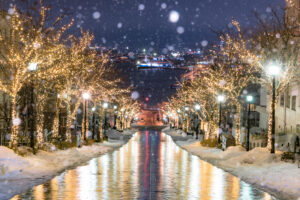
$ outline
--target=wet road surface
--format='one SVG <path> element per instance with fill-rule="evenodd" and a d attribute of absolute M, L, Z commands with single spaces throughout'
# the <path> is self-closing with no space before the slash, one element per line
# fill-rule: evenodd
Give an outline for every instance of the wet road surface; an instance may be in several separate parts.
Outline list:
<path fill-rule="evenodd" d="M 191 199 L 214 200 L 270 200 L 275 198 L 266 193 L 256 189 L 254 187 L 198 158 L 181 149 L 173 142 L 171 137 L 159 131 L 149 130 L 144 130 L 136 133 L 128 143 L 118 150 L 91 160 L 87 164 L 65 172 L 44 184 L 35 187 L 22 194 L 15 196 L 13 200 L 29 199 L 38 200 L 86 200 L 143 199 L 147 200 L 164 199 L 178 199 L 187 200 Z"/>

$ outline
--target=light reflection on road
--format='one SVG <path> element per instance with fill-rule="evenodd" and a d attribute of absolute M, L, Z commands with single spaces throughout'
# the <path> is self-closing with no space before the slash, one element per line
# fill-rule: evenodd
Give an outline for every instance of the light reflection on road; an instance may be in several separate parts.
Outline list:
<path fill-rule="evenodd" d="M 106 200 L 121 199 L 176 199 L 191 200 L 195 199 L 212 200 L 268 200 L 275 199 L 268 194 L 254 188 L 250 185 L 241 181 L 237 178 L 205 162 L 181 149 L 172 141 L 171 137 L 162 133 L 150 130 L 136 133 L 130 141 L 124 146 L 116 151 L 91 160 L 87 165 L 78 167 L 72 170 L 69 170 L 54 178 L 50 181 L 44 184 L 37 186 L 23 194 L 14 197 L 13 200 L 29 199 L 40 200 L 95 200 L 102 199 Z"/>

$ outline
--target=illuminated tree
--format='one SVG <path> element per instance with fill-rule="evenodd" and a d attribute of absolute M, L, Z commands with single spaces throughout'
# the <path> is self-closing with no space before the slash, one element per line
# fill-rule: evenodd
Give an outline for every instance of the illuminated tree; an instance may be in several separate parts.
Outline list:
<path fill-rule="evenodd" d="M 279 96 L 286 88 L 288 84 L 296 79 L 299 73 L 298 68 L 299 43 L 295 41 L 297 34 L 294 28 L 295 22 L 288 22 L 273 11 L 272 20 L 266 21 L 258 17 L 258 24 L 257 29 L 253 31 L 253 34 L 249 35 L 245 35 L 241 30 L 240 25 L 235 21 L 232 23 L 237 27 L 238 33 L 236 37 L 227 35 L 222 40 L 233 48 L 230 51 L 236 54 L 238 60 L 243 63 L 247 63 L 257 71 L 260 73 L 259 82 L 271 92 L 273 76 L 269 74 L 268 69 L 270 65 L 276 64 L 281 66 L 281 76 L 276 77 L 277 81 L 275 91 L 275 103 L 277 102 Z M 268 109 L 269 113 L 268 142 L 268 147 L 271 148 L 271 129 L 272 115 L 271 104 L 269 104 Z"/>
<path fill-rule="evenodd" d="M 13 123 L 11 133 L 11 138 L 10 147 L 16 147 L 19 126 L 18 105 L 18 94 L 23 87 L 34 78 L 39 77 L 40 72 L 45 73 L 49 70 L 49 66 L 54 66 L 55 61 L 59 60 L 62 54 L 62 45 L 56 45 L 61 35 L 68 26 L 63 27 L 55 33 L 51 28 L 44 28 L 47 8 L 41 7 L 39 14 L 39 20 L 35 20 L 31 17 L 19 12 L 15 8 L 13 13 L 8 16 L 9 20 L 7 22 L 10 27 L 10 38 L 0 37 L 0 53 L 1 51 L 0 63 L 2 67 L 0 72 L 5 75 L 0 81 L 0 90 L 8 94 L 11 98 L 12 115 Z M 42 139 L 42 137 L 38 137 L 38 139 Z"/>

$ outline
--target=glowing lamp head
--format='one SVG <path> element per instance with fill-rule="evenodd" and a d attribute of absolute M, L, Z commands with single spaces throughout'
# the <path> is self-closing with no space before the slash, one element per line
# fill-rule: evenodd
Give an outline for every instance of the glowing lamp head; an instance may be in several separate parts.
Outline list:
<path fill-rule="evenodd" d="M 253 96 L 249 95 L 247 97 L 246 96 L 247 102 L 252 102 L 253 100 Z"/>
<path fill-rule="evenodd" d="M 84 92 L 82 95 L 83 99 L 88 100 L 89 100 L 91 96 L 88 92 Z"/>
<path fill-rule="evenodd" d="M 195 105 L 195 110 L 200 110 L 200 105 L 198 104 Z"/>
<path fill-rule="evenodd" d="M 223 95 L 218 95 L 218 96 L 217 98 L 218 102 L 222 103 L 220 102 L 224 102 L 225 98 L 225 96 Z"/>
<path fill-rule="evenodd" d="M 187 106 L 183 109 L 186 111 L 190 110 L 189 109 L 189 107 Z"/>
<path fill-rule="evenodd" d="M 108 108 L 108 103 L 106 102 L 103 103 L 103 107 L 104 109 Z"/>
<path fill-rule="evenodd" d="M 280 74 L 281 68 L 278 64 L 272 63 L 268 65 L 267 70 L 269 71 L 267 71 L 269 75 L 274 76 L 276 76 Z"/>
<path fill-rule="evenodd" d="M 94 106 L 92 109 L 93 113 L 96 109 Z"/>
<path fill-rule="evenodd" d="M 28 66 L 28 71 L 36 71 L 37 69 L 38 63 L 32 62 L 34 63 L 29 63 Z"/>
<path fill-rule="evenodd" d="M 117 105 L 115 105 L 113 107 L 115 111 L 117 109 Z"/>

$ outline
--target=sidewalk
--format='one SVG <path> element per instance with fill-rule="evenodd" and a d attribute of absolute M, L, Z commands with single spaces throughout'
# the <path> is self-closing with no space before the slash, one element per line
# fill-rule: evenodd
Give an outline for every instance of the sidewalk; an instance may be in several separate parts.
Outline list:
<path fill-rule="evenodd" d="M 246 152 L 244 148 L 240 146 L 233 146 L 224 151 L 216 148 L 202 147 L 199 141 L 189 139 L 179 134 L 174 130 L 165 129 L 164 132 L 174 138 L 175 143 L 189 152 L 200 157 L 202 159 L 234 175 L 249 183 L 254 185 L 281 199 L 293 199 L 300 200 L 300 168 L 298 168 L 297 163 L 282 162 L 280 159 L 281 158 L 280 153 L 272 154 L 265 148 L 256 148 L 248 152 Z"/>
<path fill-rule="evenodd" d="M 59 150 L 51 152 L 39 151 L 36 155 L 30 154 L 24 157 L 18 155 L 12 150 L 6 147 L 0 146 L 0 199 L 8 199 L 17 194 L 21 193 L 34 186 L 43 183 L 67 169 L 72 168 L 85 163 L 91 159 L 117 149 L 127 143 L 131 136 L 131 135 L 137 131 L 131 130 L 121 133 L 114 130 L 108 130 L 108 142 L 96 143 L 90 146 L 83 146 L 80 148 L 70 148 L 66 150 Z"/>

